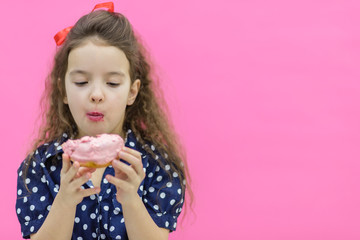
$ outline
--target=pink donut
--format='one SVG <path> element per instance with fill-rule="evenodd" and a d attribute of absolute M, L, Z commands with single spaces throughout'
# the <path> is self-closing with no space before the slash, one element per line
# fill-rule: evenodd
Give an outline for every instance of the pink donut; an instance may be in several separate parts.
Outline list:
<path fill-rule="evenodd" d="M 109 166 L 112 160 L 117 159 L 119 152 L 123 149 L 124 145 L 124 141 L 119 135 L 113 134 L 100 134 L 95 137 L 85 136 L 80 139 L 72 140 L 70 139 L 61 145 L 64 152 L 70 156 L 70 161 L 78 161 L 80 164 L 80 166 L 87 167 L 97 168 Z"/>

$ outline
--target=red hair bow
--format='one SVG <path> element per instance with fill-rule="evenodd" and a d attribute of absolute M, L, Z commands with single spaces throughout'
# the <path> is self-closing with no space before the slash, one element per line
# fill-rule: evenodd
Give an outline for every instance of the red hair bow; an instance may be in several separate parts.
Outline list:
<path fill-rule="evenodd" d="M 54 37 L 55 43 L 56 41 L 57 46 L 60 46 L 65 40 L 67 35 L 73 26 L 70 26 L 58 32 Z M 106 8 L 108 12 L 114 12 L 114 3 L 112 2 L 106 2 L 104 3 L 100 3 L 96 5 L 95 6 L 91 12 L 92 12 L 97 9 L 102 8 Z"/>

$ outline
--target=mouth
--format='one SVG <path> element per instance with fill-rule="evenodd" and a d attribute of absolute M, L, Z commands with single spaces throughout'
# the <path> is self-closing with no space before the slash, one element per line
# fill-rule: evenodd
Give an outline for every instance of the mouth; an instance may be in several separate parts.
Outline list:
<path fill-rule="evenodd" d="M 103 114 L 99 112 L 89 112 L 86 114 L 89 119 L 89 120 L 97 122 L 98 121 L 104 121 L 104 114 Z"/>

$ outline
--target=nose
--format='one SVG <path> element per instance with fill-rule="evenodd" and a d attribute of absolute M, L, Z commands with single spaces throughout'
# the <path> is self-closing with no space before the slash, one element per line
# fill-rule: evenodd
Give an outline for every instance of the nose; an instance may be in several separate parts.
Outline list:
<path fill-rule="evenodd" d="M 104 95 L 100 87 L 97 87 L 95 85 L 90 94 L 90 101 L 94 103 L 99 103 L 104 101 Z"/>

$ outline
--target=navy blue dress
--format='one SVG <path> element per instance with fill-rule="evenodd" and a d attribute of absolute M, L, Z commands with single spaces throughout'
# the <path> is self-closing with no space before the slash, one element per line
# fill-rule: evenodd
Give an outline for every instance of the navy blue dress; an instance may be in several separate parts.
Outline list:
<path fill-rule="evenodd" d="M 35 233 L 39 230 L 48 214 L 55 197 L 59 190 L 60 184 L 60 173 L 62 165 L 62 151 L 61 144 L 67 140 L 68 136 L 65 132 L 59 142 L 54 141 L 39 147 L 35 152 L 35 160 L 29 168 L 28 174 L 25 181 L 32 194 L 26 190 L 22 174 L 23 161 L 18 171 L 17 195 L 16 208 L 17 215 L 21 226 L 21 230 L 23 238 L 30 238 L 30 234 Z M 138 193 L 153 220 L 159 227 L 168 229 L 173 232 L 176 228 L 177 219 L 182 209 L 184 201 L 180 183 L 178 172 L 171 172 L 172 181 L 166 172 L 170 171 L 170 165 L 165 165 L 165 169 L 161 168 L 158 162 L 161 158 L 157 155 L 156 160 L 151 157 L 137 141 L 133 132 L 128 129 L 125 141 L 125 146 L 139 151 L 142 155 L 142 162 L 146 176 L 138 189 Z M 116 187 L 103 178 L 101 184 L 101 193 L 84 198 L 77 206 L 72 239 L 76 240 L 101 239 L 128 239 L 125 227 L 121 204 L 116 199 Z M 114 169 L 110 166 L 105 169 L 104 176 L 108 174 L 114 175 Z M 90 180 L 81 187 L 87 188 L 93 187 Z M 156 151 L 155 147 L 151 145 L 151 149 Z"/>

